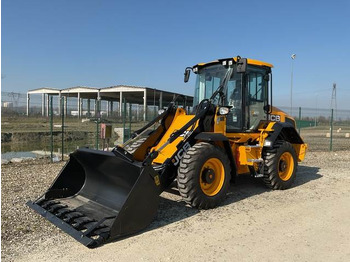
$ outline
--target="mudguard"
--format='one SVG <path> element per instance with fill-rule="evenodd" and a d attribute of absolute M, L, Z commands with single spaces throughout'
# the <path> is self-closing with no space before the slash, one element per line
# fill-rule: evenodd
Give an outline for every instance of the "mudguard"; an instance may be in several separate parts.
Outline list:
<path fill-rule="evenodd" d="M 265 139 L 264 146 L 265 147 L 272 147 L 276 140 L 280 139 L 281 140 L 287 141 L 292 144 L 304 144 L 304 142 L 296 130 L 293 125 L 288 122 L 276 122 L 273 126 L 273 131 L 269 132 L 269 136 Z"/>

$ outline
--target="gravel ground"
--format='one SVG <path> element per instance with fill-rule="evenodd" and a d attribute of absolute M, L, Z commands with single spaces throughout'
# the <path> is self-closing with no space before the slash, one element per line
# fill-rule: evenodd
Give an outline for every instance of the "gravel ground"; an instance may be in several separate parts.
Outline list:
<path fill-rule="evenodd" d="M 1 244 L 3 261 L 113 261 L 117 258 L 121 261 L 230 261 L 350 261 L 350 178 L 350 150 L 336 152 L 309 152 L 305 160 L 299 167 L 296 181 L 293 188 L 283 191 L 271 191 L 265 188 L 260 181 L 247 176 L 240 176 L 236 184 L 231 185 L 229 194 L 223 205 L 213 210 L 199 211 L 188 207 L 182 202 L 175 189 L 163 193 L 157 218 L 147 230 L 138 235 L 114 242 L 92 250 L 86 248 L 48 222 L 25 206 L 26 201 L 35 199 L 47 189 L 62 167 L 63 163 L 47 164 L 47 160 L 38 160 L 14 164 L 3 165 L 1 172 L 1 208 Z"/>
<path fill-rule="evenodd" d="M 58 173 L 64 163 L 60 163 L 48 164 L 48 159 L 39 159 L 41 160 L 28 161 L 17 163 L 11 163 L 6 165 L 2 165 L 1 176 L 1 243 L 2 259 L 7 260 L 12 260 L 17 257 L 20 253 L 28 252 L 38 246 L 38 243 L 52 241 L 53 243 L 55 239 L 66 239 L 65 235 L 61 233 L 59 229 L 52 227 L 50 223 L 43 219 L 39 219 L 39 216 L 24 204 L 29 200 L 33 200 L 44 193 Z M 50 237 L 45 236 L 42 232 L 50 232 Z"/>

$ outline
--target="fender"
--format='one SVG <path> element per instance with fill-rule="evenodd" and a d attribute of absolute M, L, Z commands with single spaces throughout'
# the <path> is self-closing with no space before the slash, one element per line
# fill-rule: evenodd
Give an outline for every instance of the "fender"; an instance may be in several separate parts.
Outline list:
<path fill-rule="evenodd" d="M 265 147 L 272 147 L 276 141 L 278 139 L 286 141 L 292 144 L 304 144 L 304 142 L 302 138 L 301 138 L 299 134 L 293 126 L 293 125 L 288 122 L 276 122 L 273 126 L 273 131 L 269 132 L 269 136 L 265 139 L 264 146 Z"/>
<path fill-rule="evenodd" d="M 236 163 L 235 163 L 231 147 L 229 141 L 229 139 L 227 137 L 220 133 L 202 132 L 195 136 L 195 140 L 199 140 L 209 142 L 222 142 L 224 146 L 224 149 L 229 159 L 231 168 L 232 179 L 235 180 L 237 173 Z"/>

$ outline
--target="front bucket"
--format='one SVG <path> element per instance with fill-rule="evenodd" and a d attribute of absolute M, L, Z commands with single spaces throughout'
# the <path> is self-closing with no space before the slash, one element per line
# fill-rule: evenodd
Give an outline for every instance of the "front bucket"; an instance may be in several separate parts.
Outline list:
<path fill-rule="evenodd" d="M 68 162 L 57 177 L 53 184 L 43 196 L 34 202 L 29 201 L 27 205 L 80 242 L 89 247 L 96 247 L 105 242 L 140 231 L 151 223 L 157 211 L 160 191 L 151 174 L 155 170 L 150 166 L 144 166 L 138 162 L 130 162 L 117 156 L 113 153 L 88 149 L 80 149 L 72 153 Z"/>

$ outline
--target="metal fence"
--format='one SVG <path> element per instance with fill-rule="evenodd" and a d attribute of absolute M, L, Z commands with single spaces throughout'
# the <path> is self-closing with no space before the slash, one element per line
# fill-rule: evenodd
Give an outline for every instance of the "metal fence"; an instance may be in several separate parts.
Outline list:
<path fill-rule="evenodd" d="M 108 106 L 106 101 L 99 101 L 93 110 L 88 110 L 88 103 L 83 102 L 82 113 L 82 117 L 79 118 L 77 112 L 77 98 L 72 97 L 68 100 L 66 112 L 59 112 L 59 103 L 64 103 L 62 98 L 60 102 L 57 96 L 49 96 L 49 104 L 45 104 L 43 113 L 43 107 L 41 95 L 31 96 L 31 101 L 30 116 L 27 118 L 27 98 L 26 94 L 7 92 L 1 92 L 2 137 L 2 153 L 14 151 L 39 151 L 49 153 L 60 158 L 65 157 L 71 152 L 80 147 L 85 147 L 103 149 L 122 143 L 130 138 L 132 132 L 144 125 L 143 117 L 144 113 L 143 105 L 131 104 L 124 100 L 123 106 L 121 112 L 119 112 L 119 103 L 116 101 L 115 111 L 107 113 Z M 146 122 L 151 120 L 158 114 L 159 106 L 146 106 Z M 111 127 L 111 136 L 106 138 L 101 132 L 102 127 L 107 125 Z"/>
<path fill-rule="evenodd" d="M 309 146 L 309 150 L 316 151 L 320 151 L 329 150 L 333 151 L 346 150 L 350 150 L 350 110 L 343 110 L 315 108 L 297 107 L 292 109 L 292 114 L 290 108 L 281 106 L 280 109 L 293 116 L 296 121 L 297 127 L 299 132 L 305 141 Z"/>
<path fill-rule="evenodd" d="M 58 113 L 58 106 L 60 102 L 57 97 L 51 97 L 49 114 L 43 117 L 41 97 L 31 97 L 31 116 L 26 118 L 26 94 L 2 92 L 2 151 L 23 151 L 34 150 L 51 151 L 60 156 L 65 155 L 80 147 L 87 147 L 100 149 L 111 147 L 128 139 L 133 132 L 144 125 L 143 118 L 143 107 L 135 104 L 128 104 L 126 100 L 121 112 L 115 111 L 107 116 L 104 109 L 105 105 L 102 101 L 89 115 L 87 111 L 81 119 L 73 113 L 76 107 L 76 101 L 72 100 L 68 106 L 67 115 L 63 112 Z M 350 110 L 336 110 L 316 108 L 292 108 L 280 106 L 280 109 L 294 117 L 296 121 L 298 130 L 311 151 L 321 151 L 330 150 L 337 151 L 350 149 Z M 155 106 L 147 106 L 147 122 L 157 116 L 159 107 Z M 106 127 L 111 133 L 109 138 L 103 136 Z"/>

